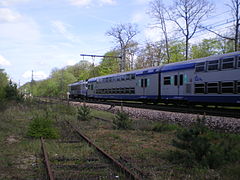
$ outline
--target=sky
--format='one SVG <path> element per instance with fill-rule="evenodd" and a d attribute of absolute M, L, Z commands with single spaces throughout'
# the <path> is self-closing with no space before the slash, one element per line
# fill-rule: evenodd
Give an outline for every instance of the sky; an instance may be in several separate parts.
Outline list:
<path fill-rule="evenodd" d="M 149 9 L 149 0 L 0 0 L 0 69 L 4 69 L 12 80 L 18 84 L 22 85 L 31 80 L 32 72 L 33 71 L 34 80 L 46 79 L 54 68 L 61 68 L 69 65 L 73 65 L 83 59 L 79 54 L 90 54 L 103 55 L 107 52 L 113 49 L 116 45 L 111 37 L 106 36 L 106 32 L 116 25 L 122 23 L 136 23 L 140 33 L 136 36 L 136 40 L 142 45 L 146 42 L 160 40 L 162 36 L 157 28 L 152 28 L 154 22 L 152 18 L 146 13 Z M 229 21 L 230 19 L 228 10 L 224 4 L 231 0 L 219 0 L 215 2 L 215 10 L 209 18 L 205 19 L 205 24 L 217 25 Z M 212 34 L 205 32 L 199 32 L 192 41 L 197 41 L 204 38 L 212 37 Z M 170 23 L 169 27 L 174 29 L 174 25 Z M 95 59 L 95 63 L 99 63 L 100 59 Z M 85 58 L 86 60 L 92 61 L 92 58 Z M 164 3 L 171 3 L 171 1 L 164 1 Z M 226 30 L 228 24 L 224 27 Z M 175 32 L 170 30 L 172 34 Z"/>

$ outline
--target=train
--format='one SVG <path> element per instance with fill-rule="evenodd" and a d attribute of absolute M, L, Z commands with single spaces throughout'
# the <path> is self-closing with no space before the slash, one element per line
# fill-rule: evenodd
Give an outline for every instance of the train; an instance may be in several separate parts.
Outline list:
<path fill-rule="evenodd" d="M 85 81 L 81 81 L 68 85 L 69 89 L 69 99 L 86 99 L 109 100 L 113 100 L 140 101 L 150 103 L 158 103 L 193 104 L 201 104 L 208 105 L 212 104 L 219 105 L 229 105 L 240 106 L 240 51 L 234 52 L 190 60 L 166 64 L 159 66 L 125 72 L 124 72 L 91 78 Z"/>

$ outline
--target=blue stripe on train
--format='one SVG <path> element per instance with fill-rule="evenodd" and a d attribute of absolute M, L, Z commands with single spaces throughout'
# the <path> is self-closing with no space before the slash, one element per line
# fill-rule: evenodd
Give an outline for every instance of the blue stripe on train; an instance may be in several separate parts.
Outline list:
<path fill-rule="evenodd" d="M 213 102 L 220 103 L 240 103 L 240 96 L 238 95 L 233 96 L 229 95 L 229 96 L 224 95 L 222 96 L 223 95 L 217 96 L 177 96 L 171 95 L 173 96 L 162 96 L 161 95 L 162 99 L 168 100 L 166 99 L 173 100 L 185 100 L 191 102 L 206 102 L 215 103 Z"/>
<path fill-rule="evenodd" d="M 106 99 L 104 98 L 111 99 L 120 99 L 124 100 L 125 99 L 132 100 L 136 100 L 140 99 L 141 100 L 147 99 L 154 100 L 158 99 L 158 96 L 152 95 L 153 96 L 148 96 L 132 95 L 94 95 L 90 97 L 98 98 L 102 98 Z"/>

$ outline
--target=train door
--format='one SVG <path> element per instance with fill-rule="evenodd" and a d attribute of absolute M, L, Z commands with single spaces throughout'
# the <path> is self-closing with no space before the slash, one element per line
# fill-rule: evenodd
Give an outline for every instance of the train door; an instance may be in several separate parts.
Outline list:
<path fill-rule="evenodd" d="M 141 78 L 143 79 L 139 79 L 139 84 L 142 90 L 142 95 L 144 96 L 148 94 L 146 94 L 147 88 L 148 86 L 149 88 L 149 79 L 145 78 Z"/>
<path fill-rule="evenodd" d="M 174 78 L 174 84 L 175 88 L 173 89 L 177 90 L 175 92 L 176 94 L 175 95 L 179 96 L 183 95 L 184 87 L 183 89 L 184 77 L 183 73 L 181 73 L 177 72 L 174 76 L 173 80 Z"/>

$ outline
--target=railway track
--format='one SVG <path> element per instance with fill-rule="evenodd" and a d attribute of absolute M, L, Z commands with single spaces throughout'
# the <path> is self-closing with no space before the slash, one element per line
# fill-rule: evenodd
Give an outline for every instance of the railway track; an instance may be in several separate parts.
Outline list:
<path fill-rule="evenodd" d="M 236 118 L 240 118 L 240 107 L 221 107 L 211 106 L 207 107 L 197 106 L 175 105 L 173 104 L 165 105 L 167 104 L 156 104 L 158 105 L 151 104 L 147 104 L 139 102 L 131 102 L 111 101 L 112 100 L 104 101 L 94 101 L 88 100 L 87 103 L 101 104 L 108 105 L 111 107 L 118 106 L 131 107 L 136 108 L 147 109 L 163 111 L 171 112 L 188 113 L 194 114 L 214 116 L 227 117 Z M 51 99 L 50 103 L 56 103 L 53 101 L 63 102 L 67 103 L 68 101 L 65 99 Z M 81 101 L 71 100 L 77 102 L 83 102 Z"/>
<path fill-rule="evenodd" d="M 69 122 L 65 120 L 61 125 L 63 129 L 62 135 L 64 135 L 62 139 L 57 142 L 55 150 L 52 147 L 48 148 L 50 142 L 46 141 L 46 143 L 41 137 L 41 146 L 42 152 L 44 159 L 44 164 L 46 169 L 47 179 L 51 180 L 58 179 L 72 179 L 85 179 L 87 180 L 104 179 L 108 180 L 113 179 L 128 179 L 135 180 L 142 179 L 138 175 L 130 170 L 99 147 L 96 145 L 87 137 L 77 129 Z M 60 148 L 59 147 L 65 149 L 69 148 L 73 145 L 76 150 L 75 155 L 72 151 L 70 154 L 64 153 L 69 151 L 61 150 L 64 152 L 59 152 L 56 150 Z M 82 151 L 83 147 L 87 149 L 85 153 Z M 140 171 L 136 173 L 141 174 Z"/>

